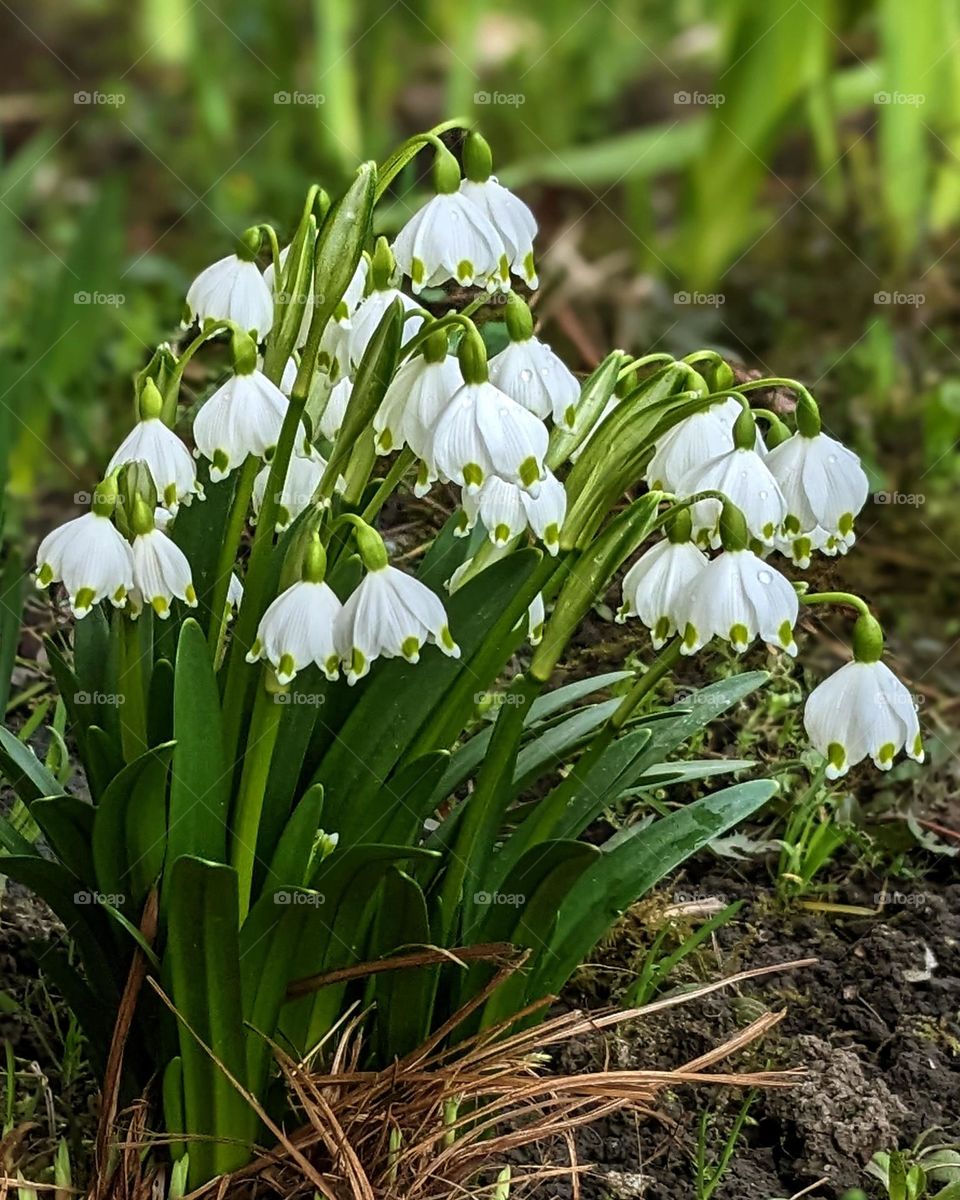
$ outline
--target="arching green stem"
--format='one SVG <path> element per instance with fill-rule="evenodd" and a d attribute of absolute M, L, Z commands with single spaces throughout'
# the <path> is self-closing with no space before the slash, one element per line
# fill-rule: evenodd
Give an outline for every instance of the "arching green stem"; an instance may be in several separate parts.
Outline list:
<path fill-rule="evenodd" d="M 474 122 L 460 116 L 438 124 L 430 130 L 410 138 L 388 157 L 378 169 L 376 199 L 380 199 L 397 175 L 416 155 L 419 151 L 432 142 L 437 142 L 442 134 L 454 129 L 469 129 Z"/>

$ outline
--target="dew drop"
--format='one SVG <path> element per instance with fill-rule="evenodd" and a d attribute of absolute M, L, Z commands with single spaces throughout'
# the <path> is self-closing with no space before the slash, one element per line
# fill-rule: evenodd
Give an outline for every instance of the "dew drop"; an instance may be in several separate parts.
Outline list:
<path fill-rule="evenodd" d="M 523 382 L 529 382 L 533 376 L 533 372 L 529 368 L 525 368 L 520 371 L 520 377 Z"/>
<path fill-rule="evenodd" d="M 759 582 L 766 585 L 770 584 L 772 581 L 772 574 L 766 570 L 760 570 L 757 576 Z"/>

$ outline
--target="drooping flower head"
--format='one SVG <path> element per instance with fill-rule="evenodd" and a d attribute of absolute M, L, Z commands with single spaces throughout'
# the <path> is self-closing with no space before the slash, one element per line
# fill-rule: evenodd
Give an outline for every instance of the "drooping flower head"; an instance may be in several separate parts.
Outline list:
<path fill-rule="evenodd" d="M 538 282 L 534 261 L 533 244 L 537 231 L 537 223 L 529 207 L 505 187 L 491 174 L 492 160 L 489 146 L 480 133 L 473 131 L 466 138 L 463 154 L 465 177 L 460 186 L 460 193 L 481 211 L 497 231 L 503 243 L 512 273 L 524 280 L 531 289 L 536 289 Z"/>
<path fill-rule="evenodd" d="M 99 485 L 93 496 L 91 511 L 67 522 L 47 535 L 38 547 L 36 569 L 36 586 L 42 589 L 53 583 L 62 582 L 67 592 L 71 609 L 75 617 L 82 618 L 101 600 L 108 599 L 114 607 L 123 608 L 134 585 L 133 560 L 130 545 L 112 522 L 117 500 L 116 477 L 111 475 Z"/>
<path fill-rule="evenodd" d="M 339 657 L 335 648 L 334 629 L 342 607 L 336 595 L 325 581 L 326 556 L 318 537 L 313 535 L 304 554 L 300 580 L 281 593 L 269 606 L 261 619 L 254 643 L 246 657 L 249 663 L 265 658 L 273 668 L 281 685 L 290 684 L 299 672 L 312 663 L 322 669 L 328 680 L 335 680 L 339 673 Z"/>
<path fill-rule="evenodd" d="M 458 358 L 448 353 L 448 338 L 445 330 L 440 330 L 425 339 L 422 351 L 403 363 L 392 380 L 374 419 L 377 453 L 386 455 L 407 444 L 426 465 L 433 479 L 437 478 L 433 465 L 433 438 L 435 426 L 463 381 Z"/>
<path fill-rule="evenodd" d="M 139 496 L 134 504 L 132 522 L 134 535 L 132 545 L 134 588 L 137 613 L 142 605 L 150 605 L 159 618 L 165 619 L 169 616 L 171 603 L 175 597 L 191 607 L 197 607 L 197 600 L 190 565 L 184 553 L 156 523 L 151 509 Z"/>
<path fill-rule="evenodd" d="M 509 262 L 503 242 L 497 230 L 479 206 L 470 202 L 460 191 L 460 169 L 454 157 L 441 143 L 437 148 L 434 167 L 435 195 L 406 223 L 393 244 L 393 250 L 398 266 L 410 279 L 413 292 L 417 294 L 425 287 L 436 286 L 453 279 L 463 286 L 469 286 L 476 282 L 490 288 L 509 287 Z"/>
<path fill-rule="evenodd" d="M 507 347 L 489 361 L 489 376 L 494 385 L 542 420 L 551 415 L 556 424 L 572 428 L 580 392 L 580 383 L 557 355 L 533 334 L 533 322 L 528 305 L 512 292 L 507 302 L 506 325 L 510 340 Z"/>
<path fill-rule="evenodd" d="M 239 241 L 236 253 L 222 258 L 201 272 L 195 279 L 187 292 L 186 305 L 190 321 L 196 319 L 203 325 L 209 321 L 231 321 L 240 329 L 253 335 L 257 341 L 262 341 L 272 329 L 274 304 L 271 289 L 265 281 L 255 261 L 260 242 L 260 229 L 254 228 L 247 231 Z"/>
<path fill-rule="evenodd" d="M 378 534 L 368 527 L 362 526 L 356 530 L 357 544 L 367 572 L 344 604 L 335 626 L 335 640 L 338 653 L 345 667 L 347 680 L 351 686 L 368 673 L 372 662 L 380 657 L 390 658 L 400 656 L 413 663 L 418 661 L 421 648 L 427 643 L 434 643 L 448 656 L 459 657 L 461 651 L 451 636 L 442 602 L 430 589 L 411 576 L 389 565 L 386 552 Z"/>
<path fill-rule="evenodd" d="M 786 511 L 783 526 L 782 548 L 801 565 L 808 565 L 811 550 L 821 550 L 827 553 L 845 552 L 854 542 L 853 522 L 866 501 L 869 484 L 857 454 L 822 432 L 819 413 L 812 399 L 802 395 L 797 408 L 797 432 L 770 451 L 766 458 L 766 465 L 776 480 L 784 497 Z"/>
<path fill-rule="evenodd" d="M 202 496 L 202 489 L 197 480 L 195 463 L 188 449 L 180 439 L 161 419 L 163 401 L 154 381 L 148 378 L 142 389 L 139 401 L 140 420 L 115 451 L 107 467 L 108 477 L 125 464 L 139 461 L 144 463 L 153 481 L 161 504 L 175 513 L 181 502 L 189 504 L 194 494 Z"/>
<path fill-rule="evenodd" d="M 283 485 L 277 500 L 275 530 L 282 533 L 309 505 L 327 465 L 326 460 L 312 447 L 308 447 L 306 453 L 295 452 L 291 455 Z M 255 516 L 259 516 L 268 485 L 271 468 L 268 464 L 258 474 L 254 482 L 252 499 Z"/>
<path fill-rule="evenodd" d="M 653 648 L 660 649 L 675 632 L 683 632 L 691 593 L 700 574 L 710 562 L 691 539 L 692 523 L 687 509 L 679 509 L 669 527 L 668 536 L 648 549 L 628 571 L 623 580 L 623 603 L 616 615 L 616 620 L 621 623 L 631 616 L 637 616 L 650 631 Z"/>
<path fill-rule="evenodd" d="M 845 775 L 850 768 L 869 756 L 880 770 L 889 770 L 900 750 L 919 763 L 925 759 L 915 701 L 905 686 L 882 661 L 883 643 L 882 630 L 874 618 L 865 614 L 858 619 L 854 632 L 854 659 L 818 685 L 808 697 L 804 711 L 804 725 L 812 744 L 827 760 L 826 775 L 830 780 Z"/>
<path fill-rule="evenodd" d="M 399 299 L 404 310 L 411 314 L 404 319 L 402 336 L 405 340 L 418 332 L 423 323 L 417 302 L 393 285 L 396 265 L 393 255 L 385 238 L 379 238 L 371 262 L 369 277 L 372 287 L 350 318 L 347 336 L 347 358 L 352 369 L 359 364 L 368 345 L 384 316 L 394 301 Z"/>
<path fill-rule="evenodd" d="M 547 471 L 544 464 L 548 443 L 547 429 L 535 416 L 489 382 L 485 351 L 478 333 L 471 329 L 465 334 L 458 351 L 464 382 L 437 423 L 434 438 L 434 454 L 437 467 L 443 475 L 472 492 L 477 492 L 491 474 L 536 495 Z"/>
<path fill-rule="evenodd" d="M 456 531 L 457 536 L 465 536 L 481 520 L 490 540 L 494 545 L 502 546 L 529 528 L 542 541 L 551 556 L 559 552 L 560 533 L 566 513 L 566 492 L 562 483 L 548 470 L 535 497 L 527 491 L 494 475 L 490 475 L 476 494 L 465 489 L 462 498 L 464 512 L 463 523 Z"/>

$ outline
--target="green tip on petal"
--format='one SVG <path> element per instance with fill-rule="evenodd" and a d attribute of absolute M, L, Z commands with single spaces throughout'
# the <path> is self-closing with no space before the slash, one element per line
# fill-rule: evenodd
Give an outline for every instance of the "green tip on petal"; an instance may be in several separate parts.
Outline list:
<path fill-rule="evenodd" d="M 853 514 L 848 512 L 841 516 L 838 523 L 838 531 L 844 538 L 848 537 L 852 534 L 854 525 L 854 518 Z"/>
<path fill-rule="evenodd" d="M 495 528 L 493 532 L 493 540 L 496 544 L 501 545 L 505 544 L 509 541 L 511 534 L 509 526 L 500 522 Z"/>
<path fill-rule="evenodd" d="M 459 654 L 459 648 L 452 636 L 448 627 L 445 625 L 441 627 L 439 638 L 439 642 L 442 648 L 450 653 Z"/>
<path fill-rule="evenodd" d="M 38 587 L 46 587 L 52 582 L 54 574 L 53 570 L 49 563 L 44 563 L 40 568 L 36 580 Z"/>
<path fill-rule="evenodd" d="M 413 258 L 411 262 L 411 280 L 414 285 L 418 286 L 422 286 L 426 277 L 425 264 L 418 258 Z"/>
<path fill-rule="evenodd" d="M 80 614 L 85 614 L 92 606 L 96 594 L 94 589 L 88 587 L 84 587 L 79 589 L 73 601 L 73 608 Z"/>
<path fill-rule="evenodd" d="M 296 673 L 296 666 L 292 655 L 288 653 L 284 653 L 281 657 L 277 666 L 277 680 L 283 684 L 289 683 Z"/>
<path fill-rule="evenodd" d="M 684 648 L 692 650 L 699 640 L 697 632 L 694 626 L 688 622 L 685 627 L 682 640 Z"/>
<path fill-rule="evenodd" d="M 923 762 L 924 752 L 922 738 L 921 734 L 918 732 L 914 740 L 911 751 L 911 755 L 915 760 Z"/>
<path fill-rule="evenodd" d="M 666 616 L 661 616 L 657 621 L 652 632 L 653 639 L 659 644 L 663 644 L 668 638 L 670 631 L 670 619 Z"/>
<path fill-rule="evenodd" d="M 534 256 L 532 250 L 524 256 L 522 267 L 526 278 L 531 279 L 536 275 Z"/>
<path fill-rule="evenodd" d="M 401 646 L 401 652 L 403 656 L 407 661 L 415 663 L 419 660 L 420 642 L 417 637 L 412 635 L 404 639 Z"/>
<path fill-rule="evenodd" d="M 732 626 L 729 632 L 729 639 L 734 648 L 738 650 L 746 649 L 749 644 L 749 634 L 745 625 L 738 623 Z"/>
<path fill-rule="evenodd" d="M 247 663 L 254 663 L 261 657 L 263 646 L 261 639 L 257 637 L 246 656 Z"/>
<path fill-rule="evenodd" d="M 377 449 L 380 454 L 385 455 L 391 453 L 395 443 L 392 431 L 386 427 L 380 434 L 377 440 Z"/>
<path fill-rule="evenodd" d="M 462 260 L 457 264 L 456 275 L 458 281 L 462 284 L 469 284 L 475 276 L 476 272 L 472 263 L 468 260 Z"/>
<path fill-rule="evenodd" d="M 351 652 L 351 657 L 350 661 L 351 673 L 358 678 L 364 674 L 366 667 L 366 659 L 363 653 L 355 646 Z"/>
<path fill-rule="evenodd" d="M 338 676 L 339 672 L 340 660 L 338 655 L 332 654 L 325 660 L 324 667 L 325 674 L 329 680 L 335 680 Z"/>
<path fill-rule="evenodd" d="M 558 546 L 560 539 L 560 529 L 556 522 L 549 523 L 544 531 L 543 540 L 548 547 Z"/>
<path fill-rule="evenodd" d="M 520 464 L 518 474 L 523 486 L 528 488 L 532 486 L 541 479 L 541 474 L 540 465 L 534 457 L 529 457 Z"/>
<path fill-rule="evenodd" d="M 186 586 L 184 595 L 185 601 L 189 607 L 196 607 L 198 602 L 196 592 L 192 582 Z"/>
<path fill-rule="evenodd" d="M 166 507 L 172 507 L 177 501 L 177 489 L 175 483 L 168 483 L 164 489 L 163 494 L 163 502 Z"/>
<path fill-rule="evenodd" d="M 482 484 L 484 480 L 484 473 L 482 469 L 478 464 L 472 463 L 466 463 L 463 468 L 463 472 L 464 486 L 469 487 L 479 488 Z"/>
<path fill-rule="evenodd" d="M 230 466 L 230 461 L 226 452 L 220 449 L 214 451 L 212 462 L 212 466 L 219 472 L 223 474 L 227 474 Z"/>
<path fill-rule="evenodd" d="M 827 746 L 827 758 L 829 766 L 837 773 L 841 773 L 845 770 L 846 758 L 846 752 L 844 747 L 840 743 L 832 742 Z"/>
<path fill-rule="evenodd" d="M 784 648 L 789 648 L 793 646 L 794 642 L 793 629 L 792 625 L 788 620 L 784 620 L 781 625 L 778 631 L 779 641 Z"/>
<path fill-rule="evenodd" d="M 151 606 L 159 618 L 164 619 L 169 615 L 169 603 L 165 596 L 155 596 L 150 601 Z"/>
<path fill-rule="evenodd" d="M 891 741 L 881 746 L 878 753 L 878 761 L 884 768 L 888 767 L 892 764 L 896 751 L 896 747 Z"/>

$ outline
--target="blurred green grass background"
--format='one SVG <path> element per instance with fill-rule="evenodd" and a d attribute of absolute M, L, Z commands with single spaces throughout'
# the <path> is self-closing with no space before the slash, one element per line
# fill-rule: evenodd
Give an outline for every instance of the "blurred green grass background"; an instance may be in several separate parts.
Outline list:
<path fill-rule="evenodd" d="M 960 178 L 960 0 L 567 0 L 522 4 L 501 0 L 284 0 L 139 0 L 3 2 L 0 200 L 0 457 L 8 541 L 36 529 L 42 502 L 61 509 L 90 484 L 132 415 L 130 378 L 158 341 L 174 335 L 188 281 L 252 222 L 266 218 L 287 232 L 310 181 L 335 189 L 360 157 L 382 157 L 404 135 L 456 114 L 477 122 L 493 144 L 501 177 L 522 191 L 542 221 L 545 325 L 580 370 L 612 343 L 637 351 L 713 346 L 766 373 L 801 375 L 825 399 L 830 428 L 855 442 L 887 503 L 866 513 L 867 587 L 895 577 L 926 596 L 946 636 L 954 632 L 958 579 L 955 445 L 960 432 L 960 363 L 955 350 Z M 417 167 L 403 179 L 383 220 L 402 221 Z M 910 545 L 894 548 L 905 526 Z"/>

